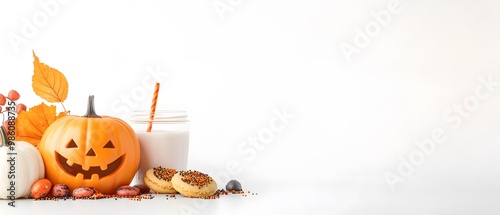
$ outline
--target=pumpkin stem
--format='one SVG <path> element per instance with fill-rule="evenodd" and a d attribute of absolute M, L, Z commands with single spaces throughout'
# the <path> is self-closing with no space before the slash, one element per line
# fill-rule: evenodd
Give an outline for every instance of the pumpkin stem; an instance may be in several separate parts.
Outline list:
<path fill-rule="evenodd" d="M 6 128 L 2 125 L 1 127 L 0 125 L 1 129 L 0 134 L 2 142 L 0 143 L 0 147 L 6 146 L 7 144 L 8 138 L 7 140 L 7 135 Z"/>
<path fill-rule="evenodd" d="M 101 118 L 101 116 L 97 115 L 94 108 L 94 96 L 92 95 L 90 95 L 88 100 L 87 113 L 83 116 L 81 117 L 94 118 Z"/>

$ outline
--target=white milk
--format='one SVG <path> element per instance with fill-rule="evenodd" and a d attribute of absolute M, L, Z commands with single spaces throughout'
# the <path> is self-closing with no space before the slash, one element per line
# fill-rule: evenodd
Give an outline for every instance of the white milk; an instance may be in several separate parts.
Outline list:
<path fill-rule="evenodd" d="M 189 145 L 189 123 L 186 111 L 166 110 L 156 110 L 154 119 L 150 119 L 150 113 L 146 110 L 138 110 L 132 112 L 132 116 L 131 120 L 134 126 L 134 129 L 139 140 L 141 154 L 139 168 L 131 185 L 139 184 L 143 184 L 144 175 L 148 169 L 160 166 L 167 168 L 173 168 L 177 170 L 186 170 L 187 166 Z M 151 132 L 146 132 L 151 122 Z"/>
<path fill-rule="evenodd" d="M 173 168 L 177 170 L 186 170 L 187 166 L 189 146 L 189 132 L 185 131 L 153 131 L 151 132 L 136 132 L 140 144 L 141 156 L 139 167 L 132 183 L 132 185 L 139 184 L 143 184 L 143 177 L 147 170 L 156 167 L 160 166 L 168 168 Z"/>

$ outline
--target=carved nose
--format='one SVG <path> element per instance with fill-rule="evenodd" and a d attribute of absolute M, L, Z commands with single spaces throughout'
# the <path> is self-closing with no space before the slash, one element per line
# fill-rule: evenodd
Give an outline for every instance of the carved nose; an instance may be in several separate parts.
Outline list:
<path fill-rule="evenodd" d="M 96 156 L 96 155 L 93 149 L 91 149 L 87 152 L 86 156 Z"/>

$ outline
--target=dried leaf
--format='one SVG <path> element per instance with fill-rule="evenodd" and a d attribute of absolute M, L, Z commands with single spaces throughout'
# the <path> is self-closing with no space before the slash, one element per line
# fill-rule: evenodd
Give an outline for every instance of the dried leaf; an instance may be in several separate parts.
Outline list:
<path fill-rule="evenodd" d="M 66 77 L 60 72 L 58 70 L 40 62 L 33 50 L 34 64 L 34 74 L 32 77 L 32 87 L 35 93 L 39 96 L 44 99 L 48 102 L 63 102 L 67 98 L 68 90 L 68 83 Z"/>
<path fill-rule="evenodd" d="M 67 115 L 66 112 L 61 112 L 57 115 L 56 119 L 58 119 L 62 117 Z"/>
<path fill-rule="evenodd" d="M 36 146 L 38 145 L 46 129 L 56 120 L 66 115 L 64 112 L 60 112 L 56 117 L 56 106 L 52 105 L 48 106 L 44 103 L 35 106 L 26 111 L 22 111 L 18 116 L 17 121 L 17 140 L 21 140 L 26 141 Z"/>

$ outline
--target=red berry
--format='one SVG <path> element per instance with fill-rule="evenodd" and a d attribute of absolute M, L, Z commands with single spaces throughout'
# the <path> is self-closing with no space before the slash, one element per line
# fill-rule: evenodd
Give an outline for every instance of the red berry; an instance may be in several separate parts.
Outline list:
<path fill-rule="evenodd" d="M 0 114 L 2 111 L 2 106 L 0 106 Z"/>
<path fill-rule="evenodd" d="M 11 90 L 10 92 L 9 90 L 8 96 L 9 100 L 14 101 L 18 100 L 20 98 L 20 94 L 15 90 Z"/>
<path fill-rule="evenodd" d="M 6 99 L 4 95 L 2 94 L 0 94 L 0 106 L 2 106 L 6 104 Z"/>
<path fill-rule="evenodd" d="M 17 106 L 16 111 L 17 113 L 21 113 L 22 111 L 26 111 L 27 108 L 26 105 L 25 105 L 21 103 L 20 102 Z"/>

